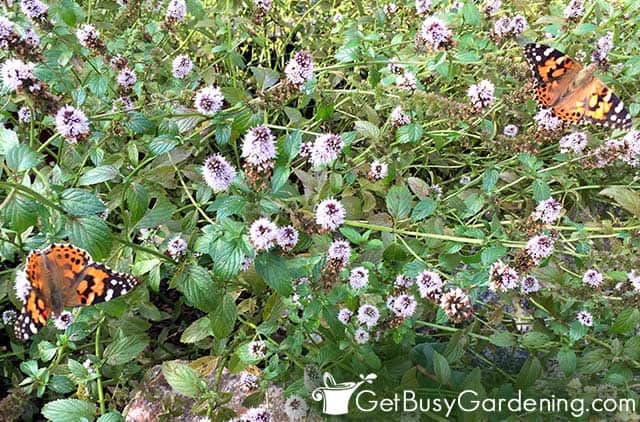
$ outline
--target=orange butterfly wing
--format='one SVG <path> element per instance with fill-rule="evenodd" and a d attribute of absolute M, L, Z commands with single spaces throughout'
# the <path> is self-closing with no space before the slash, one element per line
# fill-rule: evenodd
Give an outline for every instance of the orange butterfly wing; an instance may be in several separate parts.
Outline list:
<path fill-rule="evenodd" d="M 25 304 L 15 324 L 15 332 L 18 339 L 27 340 L 41 328 L 45 325 L 51 315 L 61 312 L 63 307 L 90 305 L 96 303 L 107 301 L 127 293 L 137 285 L 139 280 L 131 275 L 114 271 L 100 263 L 93 262 L 87 252 L 73 245 L 65 244 L 54 244 L 43 251 L 33 251 L 28 255 L 25 271 L 30 288 Z"/>

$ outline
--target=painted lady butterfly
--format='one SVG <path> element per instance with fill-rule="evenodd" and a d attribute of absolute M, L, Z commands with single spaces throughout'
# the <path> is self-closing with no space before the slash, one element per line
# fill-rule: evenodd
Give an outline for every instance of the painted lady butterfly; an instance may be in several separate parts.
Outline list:
<path fill-rule="evenodd" d="M 539 44 L 527 44 L 524 49 L 524 54 L 530 66 L 536 82 L 535 95 L 539 104 L 544 107 L 550 107 L 555 115 L 565 122 L 574 123 L 582 122 L 593 123 L 619 129 L 629 129 L 632 123 L 631 116 L 620 99 L 594 75 L 598 65 L 594 63 L 584 67 L 568 56 L 552 47 Z"/>
<path fill-rule="evenodd" d="M 26 299 L 22 310 L 15 324 L 15 334 L 18 339 L 26 341 L 48 322 L 50 316 L 59 316 L 64 307 L 71 307 L 89 305 L 106 301 L 125 294 L 131 290 L 138 284 L 139 280 L 132 275 L 113 271 L 101 263 L 94 262 L 86 251 L 70 244 L 53 244 L 43 251 L 35 250 L 29 254 L 25 268 L 26 286 L 22 286 Z"/>

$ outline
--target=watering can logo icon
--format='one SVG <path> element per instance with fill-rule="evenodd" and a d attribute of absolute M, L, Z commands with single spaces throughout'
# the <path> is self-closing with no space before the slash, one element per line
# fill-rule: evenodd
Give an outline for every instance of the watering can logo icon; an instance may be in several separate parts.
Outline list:
<path fill-rule="evenodd" d="M 349 411 L 349 402 L 352 395 L 362 384 L 366 383 L 371 384 L 378 376 L 374 374 L 369 374 L 365 376 L 360 375 L 361 380 L 358 382 L 346 382 L 337 384 L 330 373 L 326 372 L 323 375 L 324 386 L 317 388 L 311 393 L 313 400 L 318 401 L 323 401 L 323 413 L 329 415 L 346 415 Z"/>

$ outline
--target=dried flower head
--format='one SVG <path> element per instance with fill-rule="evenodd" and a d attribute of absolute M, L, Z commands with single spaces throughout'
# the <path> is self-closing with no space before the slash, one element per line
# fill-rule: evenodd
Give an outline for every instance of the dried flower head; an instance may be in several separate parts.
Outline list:
<path fill-rule="evenodd" d="M 214 154 L 206 159 L 202 167 L 202 171 L 203 177 L 208 186 L 216 193 L 227 190 L 235 178 L 237 173 L 235 167 L 228 163 L 228 162 L 221 154 Z"/>
<path fill-rule="evenodd" d="M 396 77 L 396 86 L 400 89 L 404 91 L 411 92 L 415 91 L 417 88 L 417 80 L 415 74 L 410 72 L 406 72 Z"/>
<path fill-rule="evenodd" d="M 458 287 L 443 294 L 440 300 L 440 306 L 452 322 L 456 323 L 460 323 L 471 318 L 473 311 L 468 294 Z"/>

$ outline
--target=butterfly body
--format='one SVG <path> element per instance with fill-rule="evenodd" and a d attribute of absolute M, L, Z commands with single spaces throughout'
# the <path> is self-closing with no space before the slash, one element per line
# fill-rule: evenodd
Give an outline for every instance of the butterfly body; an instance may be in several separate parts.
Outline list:
<path fill-rule="evenodd" d="M 596 76 L 597 64 L 593 63 L 585 67 L 555 48 L 539 44 L 527 44 L 524 50 L 526 58 L 529 64 L 536 83 L 535 92 L 536 99 L 541 106 L 551 108 L 554 114 L 563 121 L 570 123 L 592 123 L 622 129 L 629 129 L 631 125 L 631 117 L 621 100 L 605 85 Z"/>
<path fill-rule="evenodd" d="M 24 306 L 15 326 L 16 336 L 25 341 L 39 330 L 52 315 L 60 315 L 64 308 L 89 305 L 110 300 L 128 292 L 139 283 L 134 276 L 124 273 L 115 272 L 104 265 L 93 261 L 87 252 L 75 246 L 66 244 L 54 244 L 42 251 L 34 250 L 28 256 L 25 271 L 29 289 Z"/>

